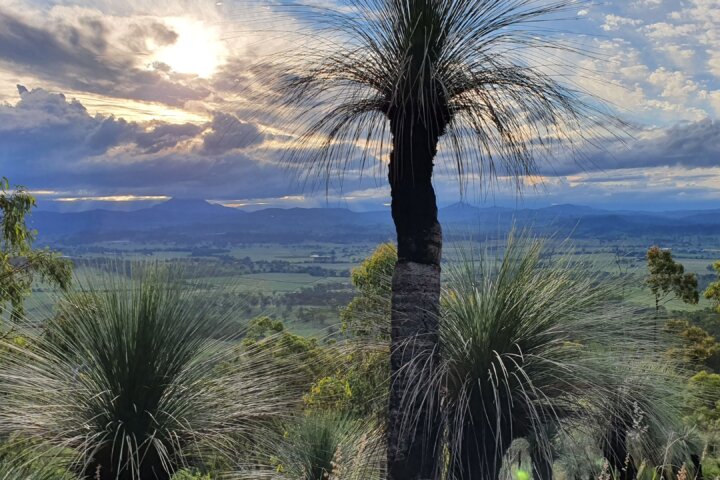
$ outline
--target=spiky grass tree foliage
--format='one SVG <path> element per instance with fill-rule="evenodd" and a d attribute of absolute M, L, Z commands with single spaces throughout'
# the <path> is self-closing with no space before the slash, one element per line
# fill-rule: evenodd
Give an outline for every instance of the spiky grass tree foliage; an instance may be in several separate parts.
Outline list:
<path fill-rule="evenodd" d="M 180 281 L 176 272 L 144 267 L 138 279 L 118 274 L 90 284 L 63 300 L 59 315 L 40 330 L 27 330 L 28 348 L 7 343 L 0 379 L 0 432 L 30 438 L 42 451 L 74 452 L 72 467 L 86 479 L 169 479 L 173 472 L 210 446 L 217 456 L 240 442 L 254 445 L 268 437 L 261 432 L 267 423 L 285 415 L 294 399 L 264 352 L 244 352 L 238 355 L 235 347 L 222 340 L 211 340 L 211 335 L 228 330 L 230 315 L 219 316 L 207 295 Z"/>
<path fill-rule="evenodd" d="M 697 444 L 694 432 L 682 425 L 681 406 L 682 398 L 685 394 L 682 376 L 671 366 L 662 364 L 663 360 L 659 355 L 648 363 L 641 362 L 626 366 L 619 360 L 617 364 L 617 377 L 623 376 L 623 382 L 614 386 L 614 391 L 602 403 L 602 414 L 574 418 L 562 425 L 552 445 L 554 456 L 566 476 L 573 479 L 598 478 L 603 468 L 615 479 L 654 478 L 674 478 L 683 464 L 692 465 L 692 455 L 703 450 Z M 629 359 L 630 363 L 639 359 Z"/>
<path fill-rule="evenodd" d="M 286 425 L 283 439 L 267 453 L 273 457 L 274 469 L 239 472 L 238 478 L 258 480 L 264 478 L 276 480 L 380 480 L 385 478 L 383 465 L 385 456 L 382 431 L 371 422 L 339 412 L 327 410 L 309 412 Z"/>
<path fill-rule="evenodd" d="M 548 459 L 545 468 L 553 466 L 548 427 L 559 428 L 561 420 L 582 418 L 593 424 L 614 414 L 606 400 L 624 380 L 620 367 L 626 362 L 636 362 L 655 347 L 650 341 L 652 322 L 629 317 L 629 312 L 613 296 L 614 289 L 602 283 L 590 272 L 565 259 L 543 259 L 543 245 L 540 241 L 518 240 L 511 236 L 502 259 L 466 259 L 451 271 L 444 300 L 441 329 L 442 363 L 433 388 L 443 391 L 443 406 L 446 417 L 446 440 L 451 478 L 459 479 L 498 479 L 503 456 L 515 438 L 531 438 L 537 450 L 532 457 Z M 408 394 L 428 396 L 421 388 Z"/>
<path fill-rule="evenodd" d="M 442 147 L 462 179 L 506 174 L 522 185 L 524 176 L 535 174 L 537 158 L 552 154 L 555 146 L 570 147 L 583 136 L 594 135 L 604 120 L 602 114 L 577 91 L 562 85 L 561 62 L 551 52 L 569 48 L 547 37 L 547 20 L 577 9 L 577 0 L 340 0 L 340 8 L 279 2 L 314 26 L 313 42 L 305 42 L 275 69 L 284 73 L 275 89 L 283 98 L 282 111 L 299 130 L 293 160 L 308 161 L 309 171 L 331 176 L 357 166 L 352 161 L 384 157 L 389 146 L 388 178 L 392 195 L 391 210 L 397 233 L 398 259 L 392 285 L 392 368 L 395 378 L 390 398 L 389 468 L 392 479 L 432 478 L 437 471 L 436 455 L 430 439 L 439 432 L 435 412 L 418 411 L 418 428 L 402 437 L 400 399 L 411 386 L 406 367 L 414 357 L 427 356 L 430 362 L 437 362 L 442 238 L 432 177 Z"/>
<path fill-rule="evenodd" d="M 614 475 L 620 480 L 635 479 L 642 463 L 650 471 L 657 471 L 657 476 L 676 473 L 682 463 L 690 463 L 691 455 L 702 450 L 696 446 L 696 436 L 682 424 L 683 404 L 689 394 L 685 389 L 684 378 L 687 378 L 678 365 L 671 362 L 660 353 L 648 352 L 643 359 L 632 358 L 625 362 L 619 362 L 616 368 L 621 381 L 614 385 L 612 393 L 606 397 L 605 409 L 613 414 L 593 423 L 594 436 L 599 438 L 603 455 L 608 461 Z"/>

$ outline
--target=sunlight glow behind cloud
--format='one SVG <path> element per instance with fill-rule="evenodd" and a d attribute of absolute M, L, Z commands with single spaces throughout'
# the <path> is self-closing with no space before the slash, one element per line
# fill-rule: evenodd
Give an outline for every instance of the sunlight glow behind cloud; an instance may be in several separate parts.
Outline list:
<path fill-rule="evenodd" d="M 95 196 L 73 197 L 63 197 L 55 198 L 54 201 L 66 203 L 91 201 L 102 202 L 122 202 L 145 201 L 163 201 L 168 200 L 172 197 L 166 196 L 149 196 L 127 195 L 116 195 L 114 196 Z"/>
<path fill-rule="evenodd" d="M 167 65 L 176 72 L 196 75 L 205 78 L 211 77 L 219 67 L 224 63 L 227 56 L 227 50 L 217 29 L 202 22 L 192 19 L 180 17 L 166 18 L 165 22 L 178 34 L 177 40 L 173 43 L 158 49 L 153 56 L 153 60 Z"/>

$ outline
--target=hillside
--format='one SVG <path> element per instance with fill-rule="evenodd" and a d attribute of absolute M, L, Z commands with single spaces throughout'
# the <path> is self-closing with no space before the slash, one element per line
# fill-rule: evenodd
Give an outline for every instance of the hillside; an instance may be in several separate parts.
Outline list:
<path fill-rule="evenodd" d="M 189 243 L 206 240 L 211 236 L 216 243 L 296 242 L 304 240 L 337 242 L 362 241 L 380 242 L 392 238 L 394 233 L 389 211 L 358 212 L 336 208 L 271 208 L 250 212 L 192 199 L 173 199 L 151 207 L 132 211 L 93 210 L 69 213 L 40 211 L 33 214 L 29 223 L 42 234 L 39 240 L 49 242 L 60 240 L 69 243 L 121 240 L 138 240 Z M 447 236 L 477 235 L 488 236 L 503 235 L 512 228 L 530 227 L 538 234 L 612 240 L 640 236 L 660 238 L 688 235 L 700 236 L 720 234 L 720 216 L 718 210 L 658 212 L 609 211 L 574 205 L 559 205 L 536 209 L 514 209 L 500 207 L 478 208 L 461 202 L 441 209 L 439 215 Z"/>

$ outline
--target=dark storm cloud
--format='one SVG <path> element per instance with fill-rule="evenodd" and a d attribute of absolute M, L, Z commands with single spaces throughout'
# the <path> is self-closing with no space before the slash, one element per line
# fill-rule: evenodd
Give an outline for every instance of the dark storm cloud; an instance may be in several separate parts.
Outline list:
<path fill-rule="evenodd" d="M 47 162 L 72 164 L 86 157 L 105 154 L 110 148 L 127 144 L 135 145 L 143 153 L 152 153 L 175 146 L 180 142 L 200 134 L 204 127 L 191 124 L 174 125 L 159 124 L 149 129 L 142 125 L 112 116 L 92 116 L 78 100 L 69 100 L 62 94 L 51 93 L 41 89 L 28 90 L 22 86 L 18 86 L 21 99 L 16 106 L 0 105 L 0 162 L 21 162 L 31 165 Z"/>
<path fill-rule="evenodd" d="M 0 59 L 11 62 L 17 66 L 41 67 L 44 71 L 52 71 L 59 75 L 67 75 L 69 67 L 79 70 L 95 70 L 98 76 L 104 77 L 113 73 L 114 69 L 98 61 L 96 57 L 104 53 L 107 41 L 102 37 L 104 29 L 96 28 L 87 32 L 81 31 L 73 26 L 63 24 L 55 25 L 54 31 L 39 28 L 31 25 L 5 11 L 0 10 Z M 121 63 L 114 68 L 128 67 L 129 65 Z"/>
<path fill-rule="evenodd" d="M 146 153 L 155 153 L 168 148 L 171 148 L 177 145 L 179 141 L 197 136 L 204 128 L 193 124 L 185 123 L 187 124 L 158 124 L 151 129 L 136 133 L 133 139 L 135 144 L 139 147 Z"/>
<path fill-rule="evenodd" d="M 571 159 L 544 166 L 542 174 L 560 176 L 586 172 L 639 168 L 668 167 L 703 168 L 720 166 L 720 122 L 707 119 L 696 122 L 679 124 L 665 129 L 658 135 L 653 135 L 649 138 L 630 141 L 623 145 L 610 145 L 607 151 L 590 153 L 586 159 L 581 159 L 575 162 Z"/>
<path fill-rule="evenodd" d="M 193 76 L 173 73 L 161 68 L 153 70 L 138 68 L 132 54 L 142 53 L 146 41 L 150 39 L 159 44 L 172 44 L 178 36 L 174 31 L 154 21 L 144 24 L 136 23 L 131 26 L 122 45 L 127 50 L 122 50 L 110 40 L 111 28 L 101 16 L 82 16 L 75 20 L 76 24 L 57 18 L 31 21 L 0 8 L 0 63 L 9 64 L 12 70 L 22 72 L 76 90 L 129 99 L 158 102 L 179 106 L 190 100 L 201 100 L 211 95 L 204 81 Z"/>
<path fill-rule="evenodd" d="M 86 189 L 107 194 L 119 194 L 126 193 L 179 196 L 191 196 L 207 198 L 215 198 L 232 197 L 239 194 L 250 197 L 259 196 L 281 196 L 292 193 L 293 186 L 286 172 L 272 164 L 264 164 L 242 153 L 234 153 L 211 158 L 191 153 L 175 153 L 146 157 L 142 159 L 119 156 L 107 162 L 93 162 L 85 164 L 74 172 L 59 179 L 46 177 L 37 178 L 40 184 L 60 181 L 73 190 Z"/>
<path fill-rule="evenodd" d="M 250 196 L 285 195 L 293 191 L 292 178 L 285 169 L 256 160 L 239 150 L 262 140 L 257 127 L 226 114 L 216 114 L 212 122 L 203 125 L 158 123 L 148 126 L 110 116 L 92 116 L 79 101 L 40 89 L 29 90 L 19 85 L 20 101 L 16 106 L 0 105 L 0 171 L 14 182 L 36 189 L 71 192 L 75 191 L 96 192 L 105 195 L 134 193 L 138 194 L 193 195 L 211 197 L 242 194 Z M 200 147 L 179 148 L 181 142 L 192 142 Z"/>
<path fill-rule="evenodd" d="M 216 113 L 210 125 L 212 130 L 211 132 L 204 136 L 202 152 L 212 155 L 221 154 L 234 149 L 243 148 L 260 143 L 263 137 L 259 130 L 255 125 L 241 121 L 233 115 L 224 113 Z"/>

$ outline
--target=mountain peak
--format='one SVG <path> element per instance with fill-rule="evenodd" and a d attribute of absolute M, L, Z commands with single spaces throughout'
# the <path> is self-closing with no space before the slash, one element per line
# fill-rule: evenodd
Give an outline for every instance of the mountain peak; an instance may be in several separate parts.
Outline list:
<path fill-rule="evenodd" d="M 469 203 L 461 201 L 458 201 L 447 206 L 443 208 L 446 209 L 465 209 L 470 208 L 475 209 L 478 208 L 474 206 Z"/>
<path fill-rule="evenodd" d="M 215 209 L 216 207 L 225 208 L 220 205 L 212 204 L 204 199 L 196 198 L 176 198 L 172 198 L 149 208 L 158 209 L 162 209 L 185 210 L 190 209 L 194 210 L 199 209 L 206 209 L 211 208 Z"/>

